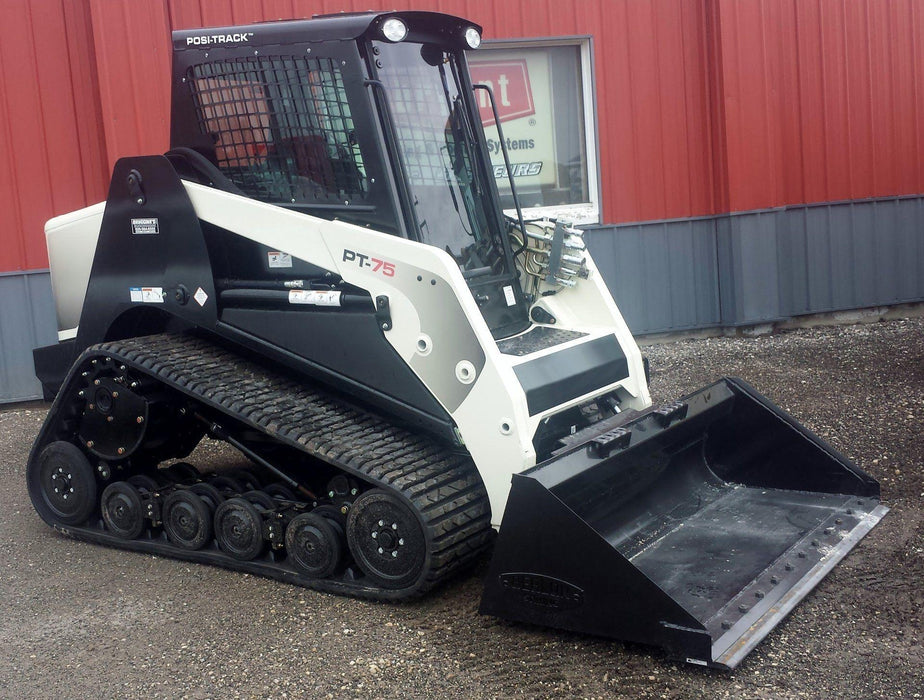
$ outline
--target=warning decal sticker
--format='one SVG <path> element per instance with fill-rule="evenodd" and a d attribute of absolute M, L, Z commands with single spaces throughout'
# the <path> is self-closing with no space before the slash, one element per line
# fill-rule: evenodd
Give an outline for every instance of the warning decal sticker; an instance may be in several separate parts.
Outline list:
<path fill-rule="evenodd" d="M 208 298 L 208 294 L 200 287 L 198 287 L 193 297 L 198 304 L 203 308 Z"/>
<path fill-rule="evenodd" d="M 340 306 L 341 302 L 340 298 L 341 292 L 337 291 L 298 290 L 290 290 L 288 297 L 289 304 L 308 304 L 320 306 Z"/>
<path fill-rule="evenodd" d="M 164 297 L 163 288 L 157 287 L 130 287 L 130 299 L 133 302 L 148 303 L 164 303 Z"/>
<path fill-rule="evenodd" d="M 267 253 L 268 257 L 268 264 L 269 268 L 292 268 L 292 258 L 290 254 L 278 251 L 270 251 Z"/>
<path fill-rule="evenodd" d="M 131 218 L 132 234 L 134 235 L 147 234 L 145 235 L 155 234 L 159 234 L 159 220 L 156 218 Z"/>

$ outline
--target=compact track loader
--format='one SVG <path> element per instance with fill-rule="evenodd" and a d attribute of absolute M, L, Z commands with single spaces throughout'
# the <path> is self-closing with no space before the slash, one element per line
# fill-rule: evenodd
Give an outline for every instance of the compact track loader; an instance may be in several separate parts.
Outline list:
<path fill-rule="evenodd" d="M 576 229 L 567 222 L 506 216 L 501 206 L 474 93 L 465 55 L 480 44 L 480 27 L 456 17 L 424 12 L 388 12 L 175 32 L 170 152 L 117 161 L 106 202 L 56 218 L 46 228 L 61 342 L 34 351 L 37 373 L 54 402 L 28 459 L 28 488 L 38 514 L 58 531 L 79 539 L 250 572 L 324 591 L 391 601 L 421 594 L 495 547 L 480 609 L 507 618 L 663 646 L 691 663 L 731 669 L 885 514 L 875 481 L 740 379 L 727 378 L 662 407 L 651 408 L 644 360 Z M 207 474 L 182 461 L 205 436 L 225 441 L 251 460 L 253 468 Z"/>

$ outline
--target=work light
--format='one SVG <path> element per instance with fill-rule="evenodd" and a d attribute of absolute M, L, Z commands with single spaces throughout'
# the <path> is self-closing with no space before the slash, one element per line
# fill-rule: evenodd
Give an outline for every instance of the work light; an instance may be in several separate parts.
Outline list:
<path fill-rule="evenodd" d="M 395 43 L 401 42 L 407 37 L 408 31 L 407 25 L 400 19 L 396 18 L 390 18 L 383 23 L 381 29 L 383 36 L 389 41 Z"/>

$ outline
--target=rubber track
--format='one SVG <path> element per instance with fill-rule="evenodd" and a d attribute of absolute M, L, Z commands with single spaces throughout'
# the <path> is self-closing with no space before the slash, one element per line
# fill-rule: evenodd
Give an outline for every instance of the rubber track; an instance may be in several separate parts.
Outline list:
<path fill-rule="evenodd" d="M 132 547 L 134 541 L 113 542 L 110 534 L 86 528 L 57 528 L 85 539 L 221 565 L 270 576 L 320 590 L 379 599 L 396 599 L 416 596 L 426 592 L 481 555 L 494 539 L 486 490 L 474 464 L 469 456 L 455 453 L 434 440 L 389 423 L 377 415 L 345 403 L 317 387 L 267 369 L 205 339 L 194 336 L 166 334 L 99 344 L 86 349 L 70 375 L 76 380 L 79 369 L 94 357 L 112 357 L 135 371 L 154 377 L 164 384 L 244 424 L 403 498 L 418 514 L 431 545 L 430 567 L 409 587 L 397 590 L 372 587 L 365 578 L 307 579 L 290 569 L 274 573 L 258 563 L 240 562 L 211 553 L 181 552 L 165 543 L 161 548 L 143 540 L 145 547 Z"/>

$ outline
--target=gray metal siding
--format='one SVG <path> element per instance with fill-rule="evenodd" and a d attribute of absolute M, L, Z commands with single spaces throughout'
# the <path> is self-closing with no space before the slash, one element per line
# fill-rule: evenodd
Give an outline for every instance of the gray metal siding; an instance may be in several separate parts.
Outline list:
<path fill-rule="evenodd" d="M 679 330 L 712 326 L 719 324 L 719 312 L 714 219 L 706 218 L 594 228 L 586 232 L 585 239 L 593 258 L 631 329 L 637 334 L 651 333 L 667 329 Z"/>
<path fill-rule="evenodd" d="M 41 397 L 41 386 L 34 374 L 31 351 L 35 347 L 54 343 L 57 339 L 56 317 L 49 274 L 46 270 L 0 274 L 0 403 L 32 399 Z"/>
<path fill-rule="evenodd" d="M 586 232 L 588 246 L 633 333 L 640 334 L 698 328 L 758 324 L 806 314 L 924 301 L 924 197 L 899 197 L 884 199 L 798 206 L 701 218 L 597 227 Z"/>
<path fill-rule="evenodd" d="M 777 234 L 778 214 L 783 212 L 769 211 L 727 217 L 728 225 L 719 227 L 717 244 L 720 248 L 719 285 L 723 289 L 722 304 L 722 324 L 736 323 L 738 319 L 752 319 L 756 322 L 779 319 L 780 300 L 779 275 L 775 273 L 779 268 L 780 247 Z"/>
<path fill-rule="evenodd" d="M 892 198 L 879 200 L 821 204 L 728 216 L 728 226 L 719 226 L 719 284 L 723 291 L 723 325 L 751 324 L 806 314 L 919 301 L 924 300 L 924 198 Z"/>

